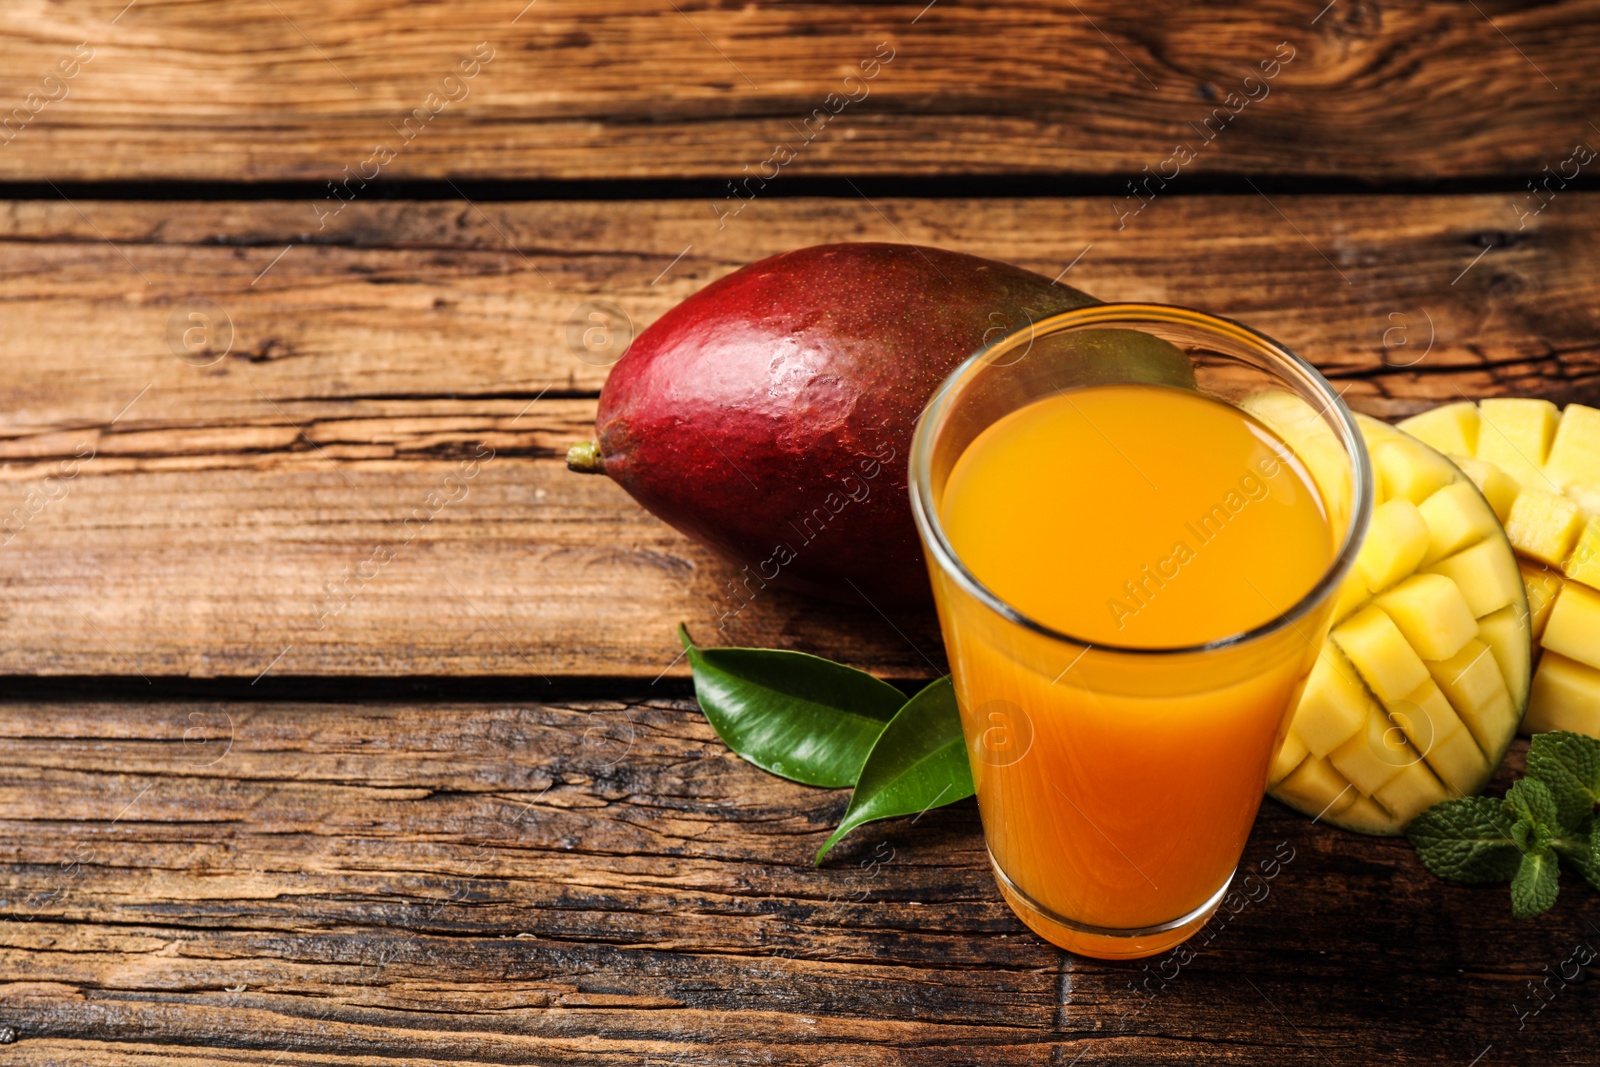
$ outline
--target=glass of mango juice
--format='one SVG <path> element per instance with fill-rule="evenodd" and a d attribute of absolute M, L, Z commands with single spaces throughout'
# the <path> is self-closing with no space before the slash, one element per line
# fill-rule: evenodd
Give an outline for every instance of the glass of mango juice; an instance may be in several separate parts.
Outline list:
<path fill-rule="evenodd" d="M 1033 931 L 1064 949 L 1100 958 L 1135 958 L 1164 951 L 1199 931 L 1225 898 L 1263 795 L 1268 770 L 1328 628 L 1336 591 L 1358 552 L 1372 506 L 1372 477 L 1357 423 L 1323 376 L 1284 347 L 1243 325 L 1188 309 L 1150 304 L 1103 304 L 1033 322 L 979 351 L 947 378 L 919 420 L 910 460 L 913 509 L 927 556 L 994 875 L 1006 902 Z"/>

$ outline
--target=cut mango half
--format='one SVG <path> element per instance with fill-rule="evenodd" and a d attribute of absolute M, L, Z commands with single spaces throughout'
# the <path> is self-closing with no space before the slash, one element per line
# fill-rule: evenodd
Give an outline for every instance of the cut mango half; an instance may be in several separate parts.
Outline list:
<path fill-rule="evenodd" d="M 1523 730 L 1530 733 L 1564 729 L 1600 737 L 1600 410 L 1575 403 L 1562 410 L 1544 399 L 1504 399 L 1451 403 L 1399 423 L 1404 431 L 1451 456 L 1479 487 L 1503 523 L 1517 556 L 1530 614 L 1535 670 Z"/>
<path fill-rule="evenodd" d="M 1366 834 L 1398 835 L 1417 814 L 1438 802 L 1479 792 L 1505 755 L 1527 703 L 1531 627 L 1516 558 L 1493 508 L 1468 477 L 1438 451 L 1377 420 L 1357 415 L 1373 468 L 1375 505 L 1368 533 L 1338 595 L 1330 634 L 1308 679 L 1269 777 L 1269 795 L 1317 819 Z M 1346 480 L 1344 460 L 1326 451 L 1335 443 L 1306 428 L 1311 409 L 1297 398 L 1277 393 L 1242 404 L 1294 448 L 1321 484 L 1320 466 L 1329 468 L 1329 486 Z"/>

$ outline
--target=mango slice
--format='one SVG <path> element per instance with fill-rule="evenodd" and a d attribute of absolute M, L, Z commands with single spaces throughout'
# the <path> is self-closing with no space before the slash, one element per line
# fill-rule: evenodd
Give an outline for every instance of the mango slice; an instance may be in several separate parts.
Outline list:
<path fill-rule="evenodd" d="M 1466 401 L 1447 405 L 1400 422 L 1400 429 L 1450 456 L 1474 481 L 1502 521 L 1517 555 L 1528 607 L 1535 667 L 1523 732 L 1564 729 L 1600 736 L 1600 663 L 1573 652 L 1600 645 L 1600 614 L 1591 609 L 1600 599 L 1600 409 L 1573 403 L 1562 410 L 1545 400 L 1491 399 L 1476 405 Z M 1480 586 L 1461 567 L 1446 576 L 1456 579 L 1476 609 L 1504 597 L 1504 590 Z M 1554 624 L 1555 644 L 1548 640 Z"/>
<path fill-rule="evenodd" d="M 1375 472 L 1375 508 L 1367 536 L 1336 602 L 1334 624 L 1291 720 L 1286 740 L 1269 773 L 1269 794 L 1314 817 L 1365 834 L 1398 834 L 1419 812 L 1443 800 L 1479 792 L 1505 754 L 1527 702 L 1531 623 L 1517 561 L 1494 509 L 1469 478 L 1435 450 L 1378 421 L 1358 416 Z M 1431 419 L 1436 434 L 1462 447 L 1475 443 L 1481 429 L 1478 411 L 1451 410 Z M 1506 424 L 1521 440 L 1538 427 L 1533 415 Z M 1580 625 L 1590 605 L 1580 603 L 1571 615 Z M 1519 494 L 1500 487 L 1508 509 Z M 1298 439 L 1283 433 L 1292 448 Z"/>

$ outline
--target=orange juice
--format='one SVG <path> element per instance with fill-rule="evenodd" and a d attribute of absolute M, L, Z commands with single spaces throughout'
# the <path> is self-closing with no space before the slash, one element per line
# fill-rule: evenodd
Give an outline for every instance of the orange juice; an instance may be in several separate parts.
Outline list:
<path fill-rule="evenodd" d="M 952 578 L 935 570 L 934 577 L 987 837 L 1002 889 L 1021 916 L 1053 941 L 1100 955 L 1111 952 L 1091 931 L 1148 929 L 1209 912 L 1237 862 L 1262 795 L 1269 764 L 1327 623 L 1327 603 L 1259 640 L 1211 650 L 1191 650 L 1277 620 L 1309 594 L 1335 558 L 1336 537 L 1316 485 L 1284 442 L 1239 409 L 1191 390 L 1119 383 L 1072 389 L 1033 401 L 978 432 L 952 466 L 937 508 L 951 548 L 973 578 L 1030 620 L 1076 640 L 1062 643 L 1000 619 L 987 606 L 952 593 Z M 1159 937 L 1117 943 L 1120 954 L 1141 955 L 1159 949 Z M 1158 657 L 1117 650 L 1175 649 Z"/>

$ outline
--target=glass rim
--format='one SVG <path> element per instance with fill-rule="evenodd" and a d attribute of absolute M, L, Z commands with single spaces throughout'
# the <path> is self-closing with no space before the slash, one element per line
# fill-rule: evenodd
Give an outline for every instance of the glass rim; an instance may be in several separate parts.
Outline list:
<path fill-rule="evenodd" d="M 1252 642 L 1296 623 L 1336 590 L 1352 567 L 1368 528 L 1373 496 L 1372 473 L 1361 429 L 1342 397 L 1313 365 L 1270 337 L 1239 322 L 1183 306 L 1140 302 L 1092 304 L 1043 318 L 981 347 L 948 375 L 925 406 L 916 423 L 909 460 L 911 509 L 926 550 L 944 573 L 1001 618 L 1050 639 L 1082 648 L 1146 657 L 1171 656 L 1218 650 Z M 966 381 L 992 354 L 1014 347 L 1019 336 L 1036 337 L 1079 326 L 1142 322 L 1196 326 L 1267 352 L 1290 369 L 1326 401 L 1325 410 L 1335 413 L 1343 444 L 1351 458 L 1351 508 L 1341 548 L 1316 583 L 1290 607 L 1254 627 L 1205 642 L 1185 645 L 1140 647 L 1088 641 L 1037 621 L 1001 598 L 973 575 L 950 545 L 932 497 L 931 471 L 935 428 Z"/>

